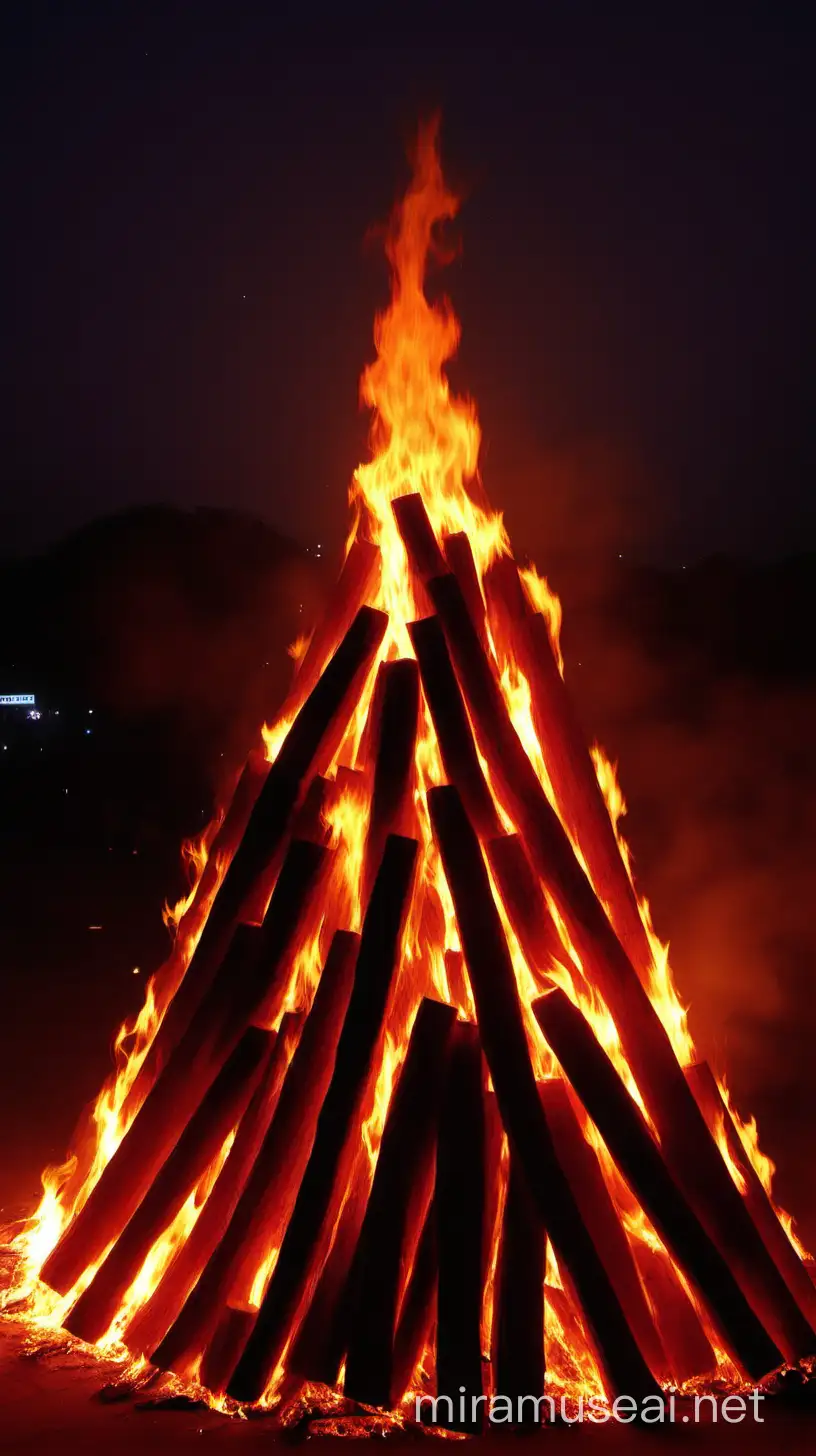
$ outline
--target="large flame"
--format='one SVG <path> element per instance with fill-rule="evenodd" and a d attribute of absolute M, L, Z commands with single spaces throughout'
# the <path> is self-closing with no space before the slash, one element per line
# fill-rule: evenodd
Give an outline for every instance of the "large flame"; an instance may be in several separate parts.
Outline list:
<path fill-rule="evenodd" d="M 393 274 L 390 305 L 375 321 L 376 359 L 363 372 L 360 393 L 372 412 L 371 458 L 356 469 L 350 491 L 353 521 L 348 547 L 359 534 L 378 545 L 383 567 L 369 602 L 387 612 L 389 623 L 378 661 L 414 656 L 407 625 L 423 613 L 391 506 L 394 498 L 419 492 L 437 537 L 466 532 L 481 583 L 490 564 L 510 550 L 501 515 L 487 504 L 478 474 L 480 431 L 474 403 L 452 393 L 445 370 L 459 343 L 459 325 L 447 301 L 429 301 L 425 291 L 426 266 L 437 240 L 437 229 L 456 215 L 458 203 L 443 179 L 434 124 L 419 133 L 410 188 L 395 211 L 386 247 Z M 223 810 L 199 841 L 184 850 L 191 873 L 191 891 L 165 916 L 176 937 L 169 964 L 148 986 L 144 1008 L 118 1035 L 116 1073 L 100 1094 L 83 1143 L 68 1164 L 46 1171 L 41 1206 L 15 1239 L 20 1271 L 10 1298 L 40 1321 L 58 1323 L 93 1273 L 87 1269 L 71 1294 L 59 1302 L 37 1280 L 37 1272 L 74 1211 L 83 1203 L 126 1131 L 133 1110 L 128 1097 L 169 1001 L 183 977 L 227 862 L 204 874 Z M 461 950 L 453 906 L 429 823 L 426 792 L 446 779 L 427 705 L 421 701 L 411 826 L 420 843 L 420 865 L 405 933 L 400 975 L 383 1034 L 381 1070 L 364 1115 L 363 1140 L 371 1175 L 413 1017 L 422 995 L 451 999 L 450 958 Z M 362 750 L 374 690 L 375 664 L 328 776 L 335 783 L 324 810 L 324 824 L 335 850 L 325 913 L 310 927 L 293 961 L 284 1012 L 309 1008 L 331 933 L 338 927 L 359 930 L 364 910 L 362 885 L 371 785 Z M 549 967 L 528 966 L 494 884 L 524 1007 L 539 991 L 542 974 L 566 991 L 583 1011 L 635 1097 L 643 1104 L 610 1010 L 583 972 L 579 954 L 548 895 L 562 948 Z M 574 1394 L 600 1390 L 600 1377 L 580 1313 L 571 1305 L 551 1250 L 547 1270 L 547 1358 L 552 1380 Z M 229 1148 L 232 1133 L 181 1211 L 155 1243 L 103 1342 L 127 1339 L 127 1323 L 151 1295 L 178 1244 L 189 1236 Z M 637 901 L 653 957 L 646 989 L 683 1066 L 694 1061 L 694 1049 L 665 946 L 654 933 L 647 901 Z M 552 806 L 560 812 L 531 710 L 531 686 L 518 662 L 491 640 L 496 672 L 510 716 Z M 640 1241 L 681 1279 L 651 1226 L 625 1189 L 595 1128 L 584 1118 L 584 1134 L 595 1147 L 633 1247 Z M 619 825 L 626 809 L 613 767 L 600 749 L 594 750 L 595 770 L 630 878 L 631 857 Z M 560 668 L 560 603 L 545 581 L 529 568 L 521 576 L 533 609 L 544 614 Z M 274 761 L 298 708 L 297 681 L 282 717 L 264 729 L 266 758 Z M 741 1141 L 768 1190 L 772 1165 L 759 1149 L 754 1123 L 738 1124 Z M 527 1016 L 530 1046 L 538 1076 L 560 1074 L 531 1016 Z M 270 1247 L 249 1284 L 251 1302 L 260 1300 L 276 1259 L 278 1247 Z M 493 1276 L 487 1281 L 483 1328 L 491 1329 Z M 308 645 L 303 639 L 292 650 L 298 666 Z M 495 1271 L 499 1219 L 488 1266 Z M 458 1010 L 473 1016 L 467 990 Z M 721 1373 L 729 1369 L 727 1358 L 718 1350 Z"/>

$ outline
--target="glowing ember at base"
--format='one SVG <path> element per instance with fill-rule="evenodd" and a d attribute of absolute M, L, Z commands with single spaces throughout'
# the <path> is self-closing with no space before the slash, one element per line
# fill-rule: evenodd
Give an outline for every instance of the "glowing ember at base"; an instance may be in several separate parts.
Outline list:
<path fill-rule="evenodd" d="M 165 917 L 176 935 L 169 963 L 148 985 L 143 1012 L 117 1038 L 117 1069 L 68 1163 L 45 1173 L 41 1208 L 13 1238 L 5 1307 L 43 1329 L 63 1328 L 129 1360 L 134 1390 L 147 1370 L 229 1412 L 254 1403 L 288 1426 L 311 1413 L 336 1434 L 360 1416 L 387 1430 L 414 1419 L 416 1396 L 436 1397 L 449 1431 L 477 1430 L 485 1415 L 457 1399 L 519 1397 L 660 1399 L 666 1389 L 739 1388 L 816 1357 L 816 1293 L 788 1218 L 776 1209 L 753 1123 L 742 1124 L 714 1076 L 697 1062 L 684 1013 L 619 828 L 624 803 L 611 764 L 582 740 L 569 700 L 559 643 L 560 605 L 540 576 L 515 564 L 501 516 L 490 507 L 478 476 L 479 430 L 474 405 L 451 394 L 445 370 L 460 335 L 451 307 L 425 298 L 424 273 L 436 226 L 456 215 L 431 127 L 420 132 L 411 187 L 395 212 L 387 247 L 393 277 L 391 305 L 376 323 L 377 360 L 363 373 L 362 395 L 373 411 L 371 459 L 357 469 L 350 494 L 354 517 L 344 566 L 324 621 L 292 650 L 296 676 L 284 706 L 206 833 L 186 849 L 192 888 Z"/>

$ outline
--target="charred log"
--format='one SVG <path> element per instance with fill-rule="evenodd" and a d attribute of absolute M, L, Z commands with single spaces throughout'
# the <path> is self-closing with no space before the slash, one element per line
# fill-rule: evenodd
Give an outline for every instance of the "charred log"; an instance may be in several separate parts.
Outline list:
<path fill-rule="evenodd" d="M 388 840 L 365 917 L 352 992 L 337 1051 L 333 1074 L 319 1117 L 313 1147 L 272 1278 L 251 1335 L 227 1391 L 238 1400 L 257 1400 L 262 1394 L 296 1323 L 305 1288 L 323 1249 L 325 1227 L 342 1193 L 343 1173 L 349 1169 L 349 1152 L 358 1136 L 361 1105 L 371 1077 L 373 1055 L 380 1038 L 388 996 L 399 955 L 417 855 L 417 842 L 392 835 Z"/>

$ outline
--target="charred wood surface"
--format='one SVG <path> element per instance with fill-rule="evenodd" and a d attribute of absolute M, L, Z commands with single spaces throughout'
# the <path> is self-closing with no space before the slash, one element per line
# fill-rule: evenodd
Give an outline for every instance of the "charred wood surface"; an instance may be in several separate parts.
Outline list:
<path fill-rule="evenodd" d="M 409 633 L 419 664 L 423 689 L 437 736 L 444 767 L 449 780 L 457 786 L 472 820 L 484 839 L 500 834 L 501 827 L 497 811 L 480 763 L 466 709 L 439 621 L 432 617 L 410 624 Z"/>
<path fill-rule="evenodd" d="M 507 1192 L 502 1222 L 494 1317 L 494 1358 L 496 1391 L 511 1398 L 515 1411 L 520 1397 L 541 1395 L 544 1390 L 545 1368 L 544 1321 L 546 1235 L 539 1212 L 518 1156 L 514 1152 L 510 1159 Z"/>
<path fill-rule="evenodd" d="M 205 1205 L 188 1237 L 165 1272 L 147 1304 L 139 1311 L 126 1330 L 125 1343 L 134 1354 L 150 1353 L 165 1335 L 211 1257 L 223 1238 L 272 1118 L 291 1054 L 298 1037 L 302 1018 L 294 1013 L 287 1013 L 281 1024 L 279 1036 L 273 1033 L 274 1044 L 264 1076 L 241 1122 L 232 1148 Z"/>
<path fill-rule="evenodd" d="M 410 1277 L 401 1308 L 395 1337 L 392 1367 L 392 1389 L 395 1406 L 401 1401 L 410 1386 L 419 1362 L 430 1340 L 436 1315 L 436 1304 L 438 1261 L 435 1201 L 431 1199 Z"/>
<path fill-rule="evenodd" d="M 360 609 L 326 668 L 301 707 L 255 799 L 242 834 L 225 873 L 185 975 L 171 1003 L 131 1091 L 131 1105 L 138 1106 L 183 1035 L 218 972 L 236 924 L 245 917 L 242 909 L 259 882 L 268 882 L 279 859 L 294 809 L 311 774 L 323 772 L 329 765 L 349 721 L 359 691 L 382 640 L 388 620 L 384 614 L 366 607 Z"/>
<path fill-rule="evenodd" d="M 469 538 L 466 532 L 460 531 L 445 536 L 442 544 L 447 567 L 455 576 L 460 586 L 476 631 L 485 648 L 487 644 L 485 617 L 485 603 Z"/>
<path fill-rule="evenodd" d="M 456 1022 L 439 1116 L 435 1194 L 438 1283 L 436 1347 L 436 1379 L 438 1396 L 451 1398 L 454 1418 L 444 1423 L 454 1430 L 473 1431 L 481 1428 L 483 1406 L 476 1405 L 476 1420 L 472 1415 L 472 1400 L 483 1393 L 481 1318 L 483 1287 L 483 1239 L 485 1180 L 485 1117 L 482 1052 L 478 1029 L 470 1023 Z M 464 1387 L 465 1420 L 460 1420 L 460 1390 Z"/>
<path fill-rule="evenodd" d="M 130 1219 L 206 1093 L 261 1004 L 295 938 L 312 889 L 325 862 L 326 850 L 299 840 L 290 847 L 262 927 L 239 926 L 218 975 L 185 1034 L 77 1216 L 72 1221 L 43 1267 L 42 1278 L 65 1294 L 88 1266 L 98 1261 Z"/>
<path fill-rule="evenodd" d="M 105 1333 L 158 1236 L 169 1227 L 244 1113 L 262 1077 L 271 1052 L 272 1034 L 253 1027 L 246 1031 L 209 1090 L 146 1195 L 64 1322 L 72 1333 L 92 1344 Z"/>
<path fill-rule="evenodd" d="M 630 1245 L 606 1184 L 596 1152 L 585 1139 L 566 1084 L 556 1077 L 540 1084 L 540 1093 L 559 1162 L 569 1182 L 591 1237 L 609 1275 L 636 1340 L 654 1375 L 662 1382 L 668 1379 L 671 1373 L 664 1349 L 644 1293 Z"/>
<path fill-rule="evenodd" d="M 768 1251 L 805 1317 L 816 1328 L 816 1287 L 779 1219 L 773 1205 L 745 1148 L 708 1063 L 700 1063 L 686 1070 L 686 1077 L 712 1134 L 721 1126 L 733 1164 L 739 1169 L 744 1181 L 744 1196 L 747 1207 Z"/>
<path fill-rule="evenodd" d="M 609 1389 L 639 1397 L 659 1390 L 639 1349 L 558 1162 L 535 1082 L 512 963 L 477 837 L 455 788 L 447 786 L 431 790 L 428 796 L 432 822 L 455 907 L 468 975 L 474 995 L 480 1032 L 504 1127 L 525 1171 L 540 1216 L 555 1249 L 562 1272 L 570 1279 L 582 1307 Z"/>
<path fill-rule="evenodd" d="M 751 1379 L 758 1380 L 783 1363 L 780 1352 L 747 1301 L 730 1268 L 706 1232 L 675 1182 L 638 1108 L 586 1020 L 563 991 L 555 990 L 534 1003 L 533 1009 L 546 1038 L 579 1099 L 594 1122 L 618 1168 L 676 1260 L 699 1293 L 729 1353 Z"/>
<path fill-rule="evenodd" d="M 375 768 L 364 867 L 364 896 L 367 900 L 379 866 L 388 833 L 409 833 L 412 828 L 412 790 L 415 774 L 415 754 L 419 705 L 419 675 L 416 660 L 402 659 L 383 664 L 378 671 L 383 681 L 381 710 L 379 714 L 374 752 Z"/>
<path fill-rule="evenodd" d="M 540 882 L 531 865 L 520 837 L 514 834 L 501 836 L 489 841 L 485 848 L 488 862 L 512 927 L 532 973 L 540 985 L 548 981 L 548 973 L 553 959 L 563 959 L 565 955 Z"/>
<path fill-rule="evenodd" d="M 351 997 L 339 1041 L 332 1078 L 319 1116 L 314 1143 L 274 1272 L 247 1346 L 229 1384 L 229 1393 L 239 1400 L 256 1400 L 261 1396 L 283 1350 L 292 1335 L 303 1295 L 323 1246 L 324 1229 L 342 1196 L 342 1175 L 349 1167 L 349 1151 L 359 1140 L 361 1107 L 371 1077 L 374 1054 L 380 1040 L 387 1001 L 400 953 L 403 930 L 411 892 L 418 847 L 416 841 L 390 835 L 365 916 Z"/>
<path fill-rule="evenodd" d="M 546 619 L 530 611 L 515 563 L 508 557 L 498 557 L 484 575 L 490 622 L 496 637 L 505 644 L 507 652 L 517 660 L 530 685 L 533 720 L 547 763 L 547 769 L 563 820 L 582 847 L 598 897 L 611 908 L 613 924 L 640 975 L 649 975 L 652 957 L 633 887 L 625 866 L 595 768 L 554 653 Z"/>
<path fill-rule="evenodd" d="M 411 566 L 421 581 L 425 582 L 446 571 L 446 563 L 427 514 L 422 497 L 418 492 L 395 498 L 391 504 L 401 538 L 405 544 Z"/>
<path fill-rule="evenodd" d="M 405 1060 L 389 1109 L 364 1222 L 342 1309 L 345 1331 L 346 1359 L 345 1393 L 364 1403 L 389 1408 L 394 1404 L 393 1359 L 398 1306 L 403 1275 L 416 1246 L 430 1195 L 439 1100 L 447 1051 L 456 1020 L 455 1009 L 432 1000 L 424 1000 L 418 1010 Z"/>
<path fill-rule="evenodd" d="M 152 1358 L 158 1366 L 184 1371 L 191 1360 L 208 1346 L 228 1299 L 237 1286 L 243 1298 L 248 1299 L 254 1277 L 270 1247 L 279 1242 L 307 1161 L 321 1102 L 329 1083 L 337 1044 L 350 995 L 359 938 L 350 932 L 336 932 L 319 982 L 314 1001 L 288 1070 L 273 1117 L 223 1237 Z"/>

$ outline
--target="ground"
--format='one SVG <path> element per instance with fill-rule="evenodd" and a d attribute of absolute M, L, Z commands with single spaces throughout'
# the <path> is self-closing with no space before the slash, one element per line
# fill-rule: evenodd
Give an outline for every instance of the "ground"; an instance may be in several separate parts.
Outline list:
<path fill-rule="evenodd" d="M 58 1354 L 33 1358 L 25 1353 L 25 1330 L 9 1319 L 0 1321 L 0 1451 L 5 1456 L 108 1456 L 162 1456 L 166 1453 L 245 1453 L 293 1444 L 293 1438 L 276 1430 L 272 1419 L 236 1420 L 205 1409 L 159 1410 L 139 1407 L 138 1397 L 109 1402 L 99 1396 L 112 1371 L 93 1357 L 84 1362 Z M 816 1451 L 816 1411 L 806 1414 L 783 1401 L 767 1402 L 764 1423 L 667 1427 L 647 1432 L 623 1426 L 552 1428 L 526 1438 L 495 1428 L 486 1436 L 470 1440 L 469 1447 L 488 1445 L 493 1456 L 527 1447 L 531 1438 L 554 1456 L 616 1456 L 689 1451 L 695 1456 L 754 1456 L 807 1456 Z M 431 1435 L 408 1434 L 391 1437 L 391 1445 L 414 1447 L 436 1441 Z M 348 1446 L 341 1438 L 312 1435 L 309 1443 L 318 1448 Z"/>

